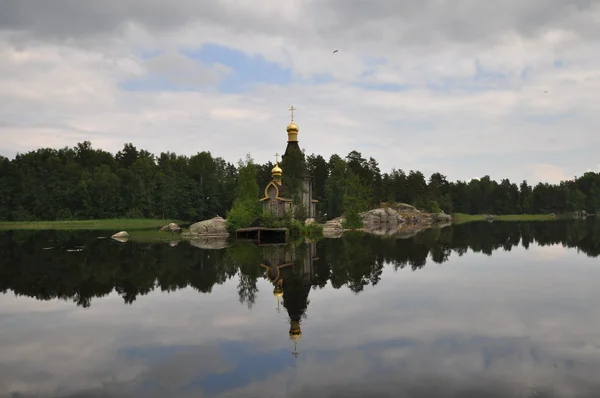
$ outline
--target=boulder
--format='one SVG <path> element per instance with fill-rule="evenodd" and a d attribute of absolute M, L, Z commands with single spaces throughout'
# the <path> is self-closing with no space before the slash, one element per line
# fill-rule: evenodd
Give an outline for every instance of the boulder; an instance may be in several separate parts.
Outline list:
<path fill-rule="evenodd" d="M 116 233 L 110 237 L 114 240 L 124 243 L 128 241 L 130 236 L 126 231 L 121 231 L 117 233 Z"/>
<path fill-rule="evenodd" d="M 433 222 L 437 223 L 441 223 L 452 222 L 452 216 L 444 213 L 445 212 L 442 212 L 438 213 L 432 213 L 430 217 Z"/>
<path fill-rule="evenodd" d="M 402 228 L 397 231 L 396 232 L 393 236 L 394 238 L 399 240 L 412 238 L 422 231 L 427 228 L 420 227 L 410 226 L 408 227 Z"/>
<path fill-rule="evenodd" d="M 393 208 L 397 211 L 401 213 L 420 213 L 422 212 L 415 207 L 411 205 L 404 203 L 395 203 L 394 205 L 393 203 Z"/>
<path fill-rule="evenodd" d="M 363 224 L 362 230 L 372 234 L 384 236 L 400 236 L 405 233 L 408 236 L 412 236 L 422 229 L 434 227 L 443 227 L 452 224 L 452 216 L 444 213 L 443 211 L 439 213 L 429 213 L 423 212 L 411 205 L 403 203 L 399 203 L 388 206 L 368 211 L 360 214 Z M 324 225 L 323 234 L 324 237 L 339 237 L 344 233 L 343 222 L 343 217 L 339 217 L 329 221 Z"/>
<path fill-rule="evenodd" d="M 227 222 L 223 217 L 217 217 L 207 220 L 195 223 L 191 225 L 185 235 L 190 237 L 199 236 L 224 237 L 230 236 L 227 227 Z"/>
<path fill-rule="evenodd" d="M 227 247 L 227 237 L 209 236 L 205 236 L 207 237 L 193 239 L 189 241 L 190 245 L 201 249 L 208 250 L 218 250 L 223 249 Z"/>
<path fill-rule="evenodd" d="M 343 221 L 343 217 L 339 217 L 329 221 L 325 223 L 322 233 L 324 237 L 332 238 L 336 238 L 342 235 L 344 230 L 342 225 Z"/>
<path fill-rule="evenodd" d="M 114 240 L 122 243 L 127 243 L 125 242 L 129 241 L 129 237 L 113 237 L 112 239 Z"/>
<path fill-rule="evenodd" d="M 168 231 L 173 233 L 177 232 L 181 232 L 181 227 L 177 226 L 179 225 L 175 223 L 169 223 L 169 224 L 162 227 L 159 231 Z"/>
<path fill-rule="evenodd" d="M 365 230 L 385 230 L 385 231 L 397 229 L 397 228 L 406 221 L 396 210 L 389 208 L 380 208 L 361 213 L 361 216 Z"/>

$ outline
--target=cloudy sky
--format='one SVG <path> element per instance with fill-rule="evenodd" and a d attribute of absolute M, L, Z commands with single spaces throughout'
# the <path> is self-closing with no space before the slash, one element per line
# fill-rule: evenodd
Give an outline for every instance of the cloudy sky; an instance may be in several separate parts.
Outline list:
<path fill-rule="evenodd" d="M 430 261 L 420 270 L 385 268 L 379 285 L 366 287 L 358 296 L 346 287 L 311 290 L 297 357 L 292 357 L 293 344 L 288 338 L 289 323 L 285 309 L 278 314 L 270 283 L 260 279 L 258 297 L 251 311 L 237 301 L 237 278 L 215 286 L 209 295 L 188 289 L 167 293 L 153 292 L 126 306 L 117 294 L 94 300 L 87 310 L 68 300 L 39 301 L 10 293 L 0 296 L 0 398 L 31 397 L 207 397 L 418 397 L 596 397 L 600 367 L 600 308 L 595 304 L 599 297 L 597 260 L 558 245 L 541 247 L 533 245 L 527 250 L 519 246 L 509 252 L 498 250 L 491 257 L 470 252 L 460 258 L 453 252 L 449 261 L 439 265 Z"/>
<path fill-rule="evenodd" d="M 384 172 L 394 168 L 422 170 L 427 175 L 440 170 L 452 180 L 483 176 L 553 182 L 591 170 L 600 172 L 600 159 L 594 155 L 600 140 L 600 101 L 600 2 L 593 0 L 507 0 L 500 2 L 465 0 L 259 0 L 172 1 L 147 0 L 0 0 L 0 153 L 8 157 L 43 146 L 64 147 L 89 139 L 95 147 L 115 152 L 127 141 L 157 154 L 164 150 L 189 155 L 205 150 L 234 162 L 248 153 L 262 163 L 284 150 L 290 105 L 295 107 L 301 145 L 308 153 L 345 154 L 354 149 L 378 159 Z"/>

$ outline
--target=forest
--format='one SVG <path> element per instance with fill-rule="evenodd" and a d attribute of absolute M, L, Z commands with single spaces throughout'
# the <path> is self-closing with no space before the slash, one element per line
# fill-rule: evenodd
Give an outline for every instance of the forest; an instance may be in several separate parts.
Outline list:
<path fill-rule="evenodd" d="M 0 155 L 0 221 L 65 220 L 116 218 L 120 217 L 173 219 L 193 222 L 219 216 L 225 217 L 239 195 L 250 192 L 257 200 L 270 178 L 274 163 L 256 164 L 251 157 L 234 163 L 204 151 L 189 157 L 167 152 L 157 156 L 128 143 L 114 155 L 101 149 L 94 149 L 88 140 L 70 148 L 55 149 L 44 148 L 18 155 L 12 160 Z M 481 214 L 560 214 L 583 210 L 594 214 L 600 207 L 600 173 L 587 172 L 577 178 L 556 184 L 542 183 L 532 186 L 525 181 L 515 182 L 505 179 L 498 182 L 486 176 L 468 181 L 449 181 L 441 171 L 427 177 L 419 171 L 398 168 L 383 173 L 374 157 L 365 158 L 359 151 L 353 151 L 345 156 L 333 155 L 328 159 L 316 154 L 305 155 L 301 166 L 314 178 L 315 198 L 319 200 L 318 209 L 321 219 L 330 219 L 343 214 L 350 209 L 362 211 L 379 206 L 385 202 L 404 202 L 430 212 Z M 282 167 L 285 184 L 286 169 Z"/>

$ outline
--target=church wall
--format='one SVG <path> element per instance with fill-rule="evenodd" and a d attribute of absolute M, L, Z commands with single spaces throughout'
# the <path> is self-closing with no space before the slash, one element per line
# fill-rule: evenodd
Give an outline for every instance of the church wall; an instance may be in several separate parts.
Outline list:
<path fill-rule="evenodd" d="M 285 214 L 285 202 L 279 202 L 278 205 L 279 205 L 278 210 L 278 215 L 279 217 L 283 217 Z"/>
<path fill-rule="evenodd" d="M 313 189 L 312 178 L 305 178 L 303 188 L 302 202 L 307 212 L 307 218 L 314 218 L 316 215 L 316 208 L 314 203 L 312 203 L 313 195 L 314 194 Z"/>
<path fill-rule="evenodd" d="M 310 213 L 309 199 L 310 191 L 309 193 L 310 185 L 308 179 L 304 179 L 303 184 L 302 203 L 305 209 L 308 213 Z M 306 215 L 310 218 L 310 214 Z"/>

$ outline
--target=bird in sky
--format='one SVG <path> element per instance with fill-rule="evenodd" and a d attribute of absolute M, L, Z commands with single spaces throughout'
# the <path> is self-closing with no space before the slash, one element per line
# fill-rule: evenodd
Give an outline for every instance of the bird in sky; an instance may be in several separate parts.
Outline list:
<path fill-rule="evenodd" d="M 338 51 L 338 49 L 335 49 L 333 52 L 333 54 L 337 53 Z"/>

